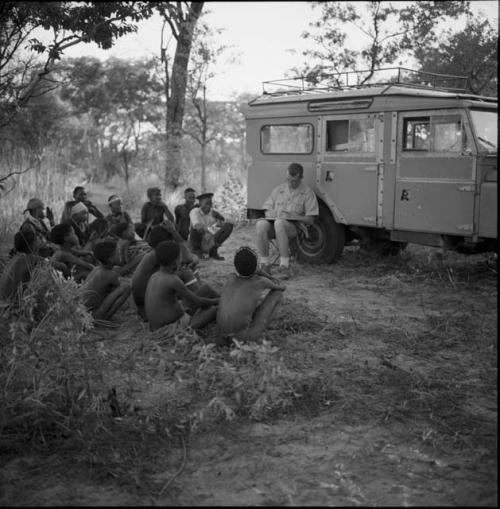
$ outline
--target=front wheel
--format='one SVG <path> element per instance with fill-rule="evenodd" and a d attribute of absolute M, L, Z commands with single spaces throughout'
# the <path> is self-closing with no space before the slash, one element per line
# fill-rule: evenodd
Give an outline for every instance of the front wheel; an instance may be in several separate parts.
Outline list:
<path fill-rule="evenodd" d="M 302 261 L 310 263 L 332 263 L 338 260 L 342 253 L 345 243 L 345 227 L 335 221 L 330 211 L 324 203 L 319 202 L 319 215 L 315 220 L 313 224 L 307 226 L 308 231 L 307 235 L 300 233 L 296 240 L 297 254 L 298 258 Z"/>

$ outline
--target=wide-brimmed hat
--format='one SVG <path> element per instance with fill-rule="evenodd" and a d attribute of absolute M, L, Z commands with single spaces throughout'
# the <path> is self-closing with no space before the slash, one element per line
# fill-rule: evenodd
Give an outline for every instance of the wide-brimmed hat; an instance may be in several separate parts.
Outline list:
<path fill-rule="evenodd" d="M 26 210 L 32 210 L 41 207 L 42 209 L 44 205 L 43 203 L 40 199 L 36 198 L 31 198 L 28 202 L 27 207 L 26 205 Z"/>

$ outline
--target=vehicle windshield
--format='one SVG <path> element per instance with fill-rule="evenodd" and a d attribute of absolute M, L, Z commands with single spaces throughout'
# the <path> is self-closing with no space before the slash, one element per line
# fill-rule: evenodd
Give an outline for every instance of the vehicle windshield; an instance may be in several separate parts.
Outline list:
<path fill-rule="evenodd" d="M 471 115 L 476 137 L 479 143 L 479 152 L 497 153 L 497 112 L 493 111 L 475 110 L 471 110 Z"/>

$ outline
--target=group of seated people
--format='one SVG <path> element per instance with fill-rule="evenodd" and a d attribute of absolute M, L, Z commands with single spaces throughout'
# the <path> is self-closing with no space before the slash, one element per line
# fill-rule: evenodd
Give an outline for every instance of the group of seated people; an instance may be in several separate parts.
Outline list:
<path fill-rule="evenodd" d="M 85 189 L 79 185 L 73 192 L 74 199 L 65 204 L 60 223 L 55 225 L 53 212 L 38 198 L 29 199 L 20 229 L 15 235 L 11 258 L 0 276 L 0 301 L 5 307 L 14 300 L 23 284 L 28 283 L 32 271 L 37 265 L 48 264 L 67 277 L 73 277 L 80 285 L 83 302 L 96 321 L 109 321 L 114 314 L 132 295 L 139 317 L 148 324 L 151 331 L 164 328 L 168 335 L 174 334 L 181 328 L 201 329 L 211 322 L 216 321 L 222 333 L 217 341 L 226 344 L 231 336 L 249 340 L 258 340 L 271 315 L 281 300 L 284 286 L 257 267 L 257 254 L 249 247 L 240 248 L 234 257 L 236 272 L 220 294 L 201 280 L 197 267 L 200 258 L 222 259 L 217 250 L 231 233 L 234 226 L 212 207 L 212 192 L 197 196 L 192 188 L 185 189 L 185 203 L 176 207 L 173 214 L 162 200 L 160 188 L 151 188 L 147 190 L 148 201 L 141 209 L 141 221 L 134 224 L 129 214 L 123 210 L 122 199 L 117 195 L 110 196 L 108 200 L 110 211 L 106 216 L 88 200 Z M 264 290 L 270 290 L 264 299 L 262 294 Z M 89 213 L 96 218 L 88 222 Z M 129 280 L 122 277 L 131 275 Z"/>

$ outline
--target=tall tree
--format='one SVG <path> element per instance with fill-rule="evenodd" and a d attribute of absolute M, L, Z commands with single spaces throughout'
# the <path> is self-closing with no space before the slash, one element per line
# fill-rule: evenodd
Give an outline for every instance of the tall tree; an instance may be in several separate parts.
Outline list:
<path fill-rule="evenodd" d="M 0 127 L 8 125 L 11 120 L 33 95 L 45 92 L 53 87 L 48 78 L 56 62 L 67 48 L 83 42 L 94 42 L 102 49 L 109 49 L 118 37 L 137 30 L 136 22 L 153 15 L 152 4 L 148 2 L 8 2 L 1 2 L 0 7 Z M 50 36 L 50 42 L 43 42 L 37 36 L 43 28 Z M 46 86 L 41 86 L 44 81 Z"/>
<path fill-rule="evenodd" d="M 201 192 L 206 192 L 206 153 L 208 145 L 216 139 L 218 130 L 216 125 L 219 114 L 216 103 L 207 101 L 206 91 L 208 83 L 215 75 L 214 65 L 218 59 L 227 47 L 216 43 L 215 36 L 221 33 L 222 29 L 213 29 L 203 22 L 195 31 L 195 37 L 190 61 L 187 90 L 191 115 L 187 116 L 183 132 L 192 137 L 200 147 Z"/>
<path fill-rule="evenodd" d="M 498 83 L 498 31 L 485 18 L 471 19 L 467 23 L 465 29 L 454 34 L 449 29 L 441 39 L 439 44 L 433 46 L 423 45 L 416 50 L 415 55 L 421 66 L 421 71 L 467 76 L 469 80 L 469 88 L 472 93 L 496 96 Z"/>
<path fill-rule="evenodd" d="M 314 49 L 305 50 L 302 54 L 308 58 L 302 68 L 291 70 L 295 75 L 306 76 L 310 82 L 316 83 L 330 75 L 354 69 L 358 64 L 368 71 L 361 77 L 361 83 L 368 82 L 374 75 L 375 69 L 392 64 L 405 55 L 410 57 L 420 45 L 436 41 L 438 36 L 437 28 L 440 21 L 455 19 L 462 14 L 469 12 L 469 1 L 424 1 L 403 3 L 382 1 L 360 2 L 330 2 L 312 2 L 312 8 L 320 8 L 321 12 L 319 20 L 311 24 L 312 32 L 307 31 L 302 34 L 303 38 L 314 41 Z M 349 27 L 357 29 L 359 37 L 367 42 L 361 50 L 354 50 L 346 47 L 347 31 Z"/>
<path fill-rule="evenodd" d="M 164 47 L 162 42 L 162 58 L 164 62 L 165 76 L 166 113 L 166 156 L 165 185 L 170 185 L 176 188 L 179 184 L 182 160 L 181 144 L 183 132 L 182 130 L 188 77 L 188 67 L 196 24 L 202 12 L 204 2 L 194 2 L 165 2 L 154 5 L 169 26 L 172 36 L 175 40 L 175 49 L 173 60 L 169 57 L 168 44 Z"/>

